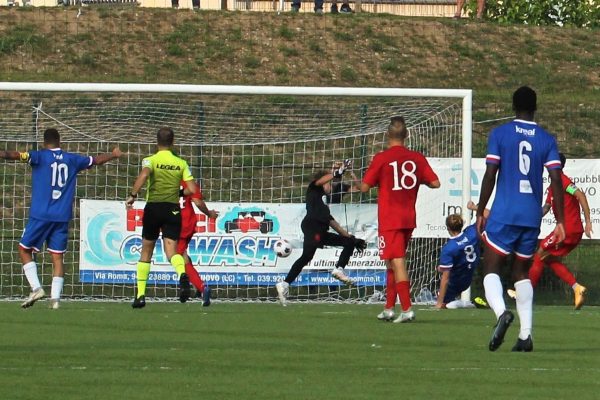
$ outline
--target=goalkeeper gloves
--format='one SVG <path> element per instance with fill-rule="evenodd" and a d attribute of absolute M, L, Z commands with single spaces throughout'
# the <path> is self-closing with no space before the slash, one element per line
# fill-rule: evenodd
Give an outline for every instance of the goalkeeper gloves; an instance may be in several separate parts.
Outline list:
<path fill-rule="evenodd" d="M 363 253 L 367 247 L 367 244 L 365 240 L 361 239 L 354 238 L 354 246 L 356 250 L 360 253 Z"/>
<path fill-rule="evenodd" d="M 351 167 L 352 163 L 352 160 L 350 159 L 345 159 L 342 164 L 338 169 L 334 170 L 333 174 L 334 178 L 337 178 L 342 177 L 342 176 L 347 169 Z"/>

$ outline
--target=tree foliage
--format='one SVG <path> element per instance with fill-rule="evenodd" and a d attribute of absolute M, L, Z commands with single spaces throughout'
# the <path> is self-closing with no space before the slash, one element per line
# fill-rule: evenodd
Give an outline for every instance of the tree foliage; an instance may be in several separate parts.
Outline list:
<path fill-rule="evenodd" d="M 572 26 L 595 28 L 600 27 L 600 0 L 487 0 L 486 5 L 485 18 L 503 23 L 519 23 L 538 26 L 547 25 Z M 475 15 L 476 5 L 476 0 L 469 0 L 467 7 L 471 15 Z"/>

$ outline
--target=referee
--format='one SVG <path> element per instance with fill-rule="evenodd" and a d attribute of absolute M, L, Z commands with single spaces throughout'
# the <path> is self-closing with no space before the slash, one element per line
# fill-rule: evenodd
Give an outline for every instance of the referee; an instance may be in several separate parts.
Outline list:
<path fill-rule="evenodd" d="M 142 236 L 142 247 L 140 259 L 137 265 L 137 290 L 136 297 L 132 305 L 133 308 L 143 308 L 145 304 L 145 292 L 151 264 L 151 260 L 156 241 L 162 231 L 165 253 L 178 274 L 180 289 L 179 299 L 183 303 L 189 299 L 191 290 L 189 278 L 185 272 L 185 263 L 183 258 L 176 250 L 181 228 L 181 217 L 179 201 L 181 180 L 185 182 L 186 193 L 195 193 L 197 189 L 188 165 L 184 160 L 173 154 L 174 133 L 171 128 L 163 127 L 158 130 L 157 137 L 157 145 L 158 151 L 153 155 L 142 159 L 142 168 L 126 201 L 126 207 L 131 208 L 144 184 L 147 184 L 146 197 L 146 204 L 144 210 Z"/>

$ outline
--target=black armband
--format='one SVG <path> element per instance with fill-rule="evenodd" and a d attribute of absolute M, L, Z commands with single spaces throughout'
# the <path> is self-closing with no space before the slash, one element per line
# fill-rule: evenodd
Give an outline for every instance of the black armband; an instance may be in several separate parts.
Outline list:
<path fill-rule="evenodd" d="M 135 199 L 136 197 L 137 199 L 137 194 L 135 194 L 131 192 L 130 192 L 129 196 Z"/>

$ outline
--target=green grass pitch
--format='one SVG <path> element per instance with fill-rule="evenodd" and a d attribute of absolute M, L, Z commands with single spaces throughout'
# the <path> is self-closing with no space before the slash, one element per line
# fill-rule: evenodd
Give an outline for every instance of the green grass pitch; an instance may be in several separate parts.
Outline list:
<path fill-rule="evenodd" d="M 149 303 L 145 309 L 133 310 L 128 303 L 75 302 L 65 301 L 60 310 L 49 310 L 44 300 L 28 310 L 22 310 L 16 302 L 0 302 L 0 399 L 140 399 L 149 400 L 178 399 L 445 399 L 598 399 L 600 395 L 600 309 L 588 306 L 577 312 L 567 307 L 536 307 L 534 311 L 534 353 L 511 353 L 518 331 L 518 319 L 510 329 L 503 346 L 493 354 L 486 348 L 494 320 L 491 310 L 438 310 L 417 306 L 417 321 L 407 324 L 382 323 L 374 318 L 382 307 L 377 305 L 314 304 L 297 303 L 284 308 L 274 303 L 217 303 L 205 309 L 198 303 Z"/>

